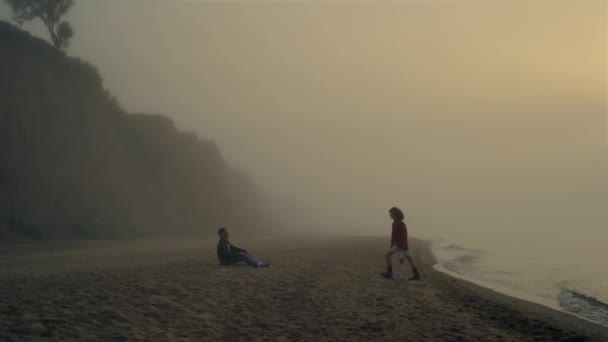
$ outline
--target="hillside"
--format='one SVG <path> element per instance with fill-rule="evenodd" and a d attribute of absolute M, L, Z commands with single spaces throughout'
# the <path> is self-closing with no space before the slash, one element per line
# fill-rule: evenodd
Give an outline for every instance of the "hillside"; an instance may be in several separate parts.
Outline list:
<path fill-rule="evenodd" d="M 238 226 L 242 229 L 255 229 L 263 224 L 257 189 L 247 175 L 230 168 L 223 159 L 216 145 L 193 134 L 177 130 L 171 120 L 161 115 L 126 113 L 103 87 L 102 79 L 94 67 L 79 59 L 70 57 L 47 43 L 5 22 L 0 23 L 0 238 L 23 237 L 34 239 L 67 238 L 86 238 L 187 233 L 194 232 L 214 233 L 219 225 Z"/>

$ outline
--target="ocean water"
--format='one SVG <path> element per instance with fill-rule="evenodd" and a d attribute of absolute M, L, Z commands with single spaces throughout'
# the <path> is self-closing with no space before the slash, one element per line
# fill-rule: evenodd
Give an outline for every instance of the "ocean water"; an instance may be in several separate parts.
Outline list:
<path fill-rule="evenodd" d="M 506 294 L 570 313 L 604 326 L 608 326 L 608 249 L 608 237 L 605 232 L 581 234 L 575 237 L 549 241 L 545 238 L 537 241 L 531 236 L 523 236 L 517 239 L 500 238 L 492 240 L 451 241 L 447 239 L 437 239 L 432 241 L 432 250 L 438 262 L 435 268 L 450 275 L 471 281 L 480 285 Z"/>

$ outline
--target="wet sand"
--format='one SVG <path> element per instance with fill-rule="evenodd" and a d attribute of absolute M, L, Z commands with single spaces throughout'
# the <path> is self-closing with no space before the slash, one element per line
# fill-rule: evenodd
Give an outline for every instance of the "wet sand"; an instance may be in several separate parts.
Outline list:
<path fill-rule="evenodd" d="M 253 255 L 273 262 L 269 269 L 254 269 L 244 266 L 221 267 L 217 264 L 214 240 L 181 239 L 148 239 L 133 241 L 102 241 L 16 245 L 0 247 L 0 341 L 372 341 L 608 341 L 608 329 L 551 309 L 502 295 L 432 270 L 434 261 L 424 241 L 413 241 L 413 257 L 419 261 L 423 282 L 408 282 L 409 269 L 395 263 L 395 280 L 385 280 L 378 275 L 383 269 L 383 253 L 387 246 L 387 239 L 349 237 L 320 240 L 309 238 L 271 238 L 266 240 L 234 239 L 235 244 L 248 249 Z"/>

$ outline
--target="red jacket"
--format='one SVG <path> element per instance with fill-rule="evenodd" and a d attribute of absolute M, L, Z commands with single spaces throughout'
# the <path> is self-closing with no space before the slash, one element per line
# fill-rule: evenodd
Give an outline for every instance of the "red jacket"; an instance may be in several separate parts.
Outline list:
<path fill-rule="evenodd" d="M 407 227 L 403 221 L 394 221 L 392 225 L 391 248 L 395 245 L 402 249 L 408 250 L 407 231 Z"/>

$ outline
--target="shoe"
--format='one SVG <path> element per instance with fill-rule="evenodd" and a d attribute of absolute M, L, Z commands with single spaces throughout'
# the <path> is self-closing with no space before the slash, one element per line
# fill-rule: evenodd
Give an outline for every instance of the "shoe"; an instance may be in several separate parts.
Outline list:
<path fill-rule="evenodd" d="M 416 281 L 421 280 L 421 277 L 417 269 L 414 269 L 413 271 L 413 275 L 407 280 L 412 281 Z"/>
<path fill-rule="evenodd" d="M 265 268 L 270 266 L 270 262 L 261 262 L 260 266 L 259 267 Z"/>
<path fill-rule="evenodd" d="M 387 271 L 383 273 L 381 273 L 381 276 L 387 279 L 392 279 L 393 275 L 392 268 L 392 266 L 388 266 L 387 269 Z"/>

